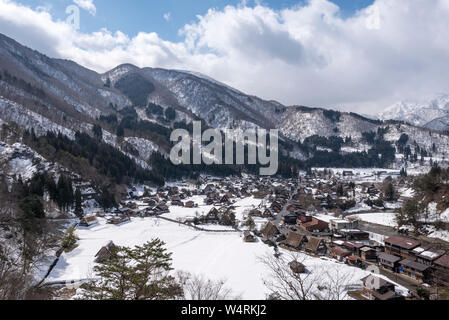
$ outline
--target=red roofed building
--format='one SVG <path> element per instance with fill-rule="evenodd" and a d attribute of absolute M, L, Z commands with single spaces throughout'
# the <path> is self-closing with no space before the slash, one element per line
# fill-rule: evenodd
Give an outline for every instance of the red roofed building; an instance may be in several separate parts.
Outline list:
<path fill-rule="evenodd" d="M 304 219 L 298 219 L 297 224 L 299 228 L 305 231 L 312 232 L 325 232 L 329 230 L 329 224 L 326 222 L 318 219 L 314 217 L 307 217 L 309 218 L 304 221 Z"/>

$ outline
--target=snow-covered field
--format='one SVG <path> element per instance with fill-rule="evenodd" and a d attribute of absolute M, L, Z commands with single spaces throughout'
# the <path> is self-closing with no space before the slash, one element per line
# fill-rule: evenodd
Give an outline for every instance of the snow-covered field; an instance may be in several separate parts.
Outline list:
<path fill-rule="evenodd" d="M 91 228 L 79 228 L 76 233 L 80 239 L 78 247 L 69 253 L 64 253 L 48 278 L 46 282 L 87 279 L 93 277 L 94 258 L 99 249 L 112 240 L 116 245 L 129 246 L 140 245 L 155 238 L 159 238 L 165 242 L 167 250 L 173 253 L 173 263 L 176 270 L 187 271 L 196 274 L 205 274 L 210 278 L 227 279 L 227 283 L 237 294 L 242 293 L 245 298 L 264 299 L 266 291 L 260 277 L 263 272 L 257 262 L 257 257 L 265 254 L 270 249 L 261 243 L 248 244 L 243 242 L 239 233 L 216 233 L 200 232 L 188 227 L 158 219 L 144 218 L 134 218 L 131 222 L 117 226 L 105 224 L 105 220 L 100 220 L 100 224 Z"/>
<path fill-rule="evenodd" d="M 272 249 L 260 242 L 252 243 L 244 243 L 239 233 L 213 233 L 196 231 L 191 228 L 181 225 L 154 218 L 134 218 L 131 222 L 117 226 L 105 224 L 104 220 L 100 219 L 100 224 L 89 228 L 78 228 L 77 233 L 79 238 L 78 247 L 69 253 L 64 253 L 46 281 L 46 282 L 88 279 L 95 277 L 93 271 L 95 255 L 100 248 L 112 240 L 116 245 L 125 246 L 140 245 L 154 238 L 159 238 L 165 242 L 167 250 L 173 253 L 173 265 L 176 271 L 185 271 L 195 274 L 201 274 L 211 279 L 220 280 L 225 279 L 228 287 L 232 288 L 234 294 L 239 294 L 244 299 L 265 299 L 268 292 L 263 283 L 263 279 L 268 277 L 268 269 L 258 260 L 265 255 L 273 253 Z M 321 272 L 326 269 L 331 277 L 336 272 L 351 274 L 351 284 L 360 285 L 360 279 L 368 274 L 360 269 L 351 267 L 326 258 L 322 259 L 309 257 L 300 253 L 300 258 L 305 258 L 304 264 L 312 272 Z"/>
<path fill-rule="evenodd" d="M 375 224 L 391 227 L 396 227 L 397 225 L 395 218 L 395 213 L 383 212 L 378 212 L 380 213 L 375 213 L 361 214 L 349 216 L 348 218 L 355 218 L 362 221 Z"/>
<path fill-rule="evenodd" d="M 253 209 L 257 208 L 261 204 L 262 200 L 253 198 L 254 197 L 249 197 L 237 201 L 234 205 L 236 208 L 236 218 L 237 220 L 241 220 Z"/>
<path fill-rule="evenodd" d="M 429 231 L 431 231 L 431 232 L 428 236 L 429 238 L 433 238 L 442 240 L 448 242 L 449 242 L 449 231 L 445 230 L 437 230 L 432 226 L 433 227 L 428 227 Z"/>

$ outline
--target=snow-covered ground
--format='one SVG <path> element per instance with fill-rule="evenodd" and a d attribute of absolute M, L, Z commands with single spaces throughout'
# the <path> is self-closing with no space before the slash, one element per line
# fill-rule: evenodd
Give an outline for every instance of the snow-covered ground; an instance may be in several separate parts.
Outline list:
<path fill-rule="evenodd" d="M 228 287 L 232 289 L 235 294 L 240 294 L 243 299 L 265 299 L 268 292 L 262 281 L 268 277 L 268 271 L 259 259 L 265 255 L 273 253 L 272 249 L 260 242 L 252 243 L 244 243 L 239 233 L 212 233 L 194 230 L 188 227 L 158 219 L 148 218 L 134 218 L 131 222 L 116 226 L 106 224 L 104 220 L 100 218 L 100 224 L 90 228 L 81 228 L 77 230 L 78 242 L 79 246 L 70 253 L 64 253 L 46 281 L 46 282 L 88 279 L 95 277 L 93 273 L 95 255 L 100 248 L 112 240 L 116 245 L 129 246 L 140 245 L 154 238 L 159 238 L 165 242 L 167 250 L 173 253 L 173 266 L 176 271 L 185 271 L 195 274 L 202 274 L 211 279 L 220 280 L 225 279 Z M 327 276 L 331 277 L 338 272 L 351 274 L 351 284 L 360 285 L 360 279 L 367 275 L 366 271 L 348 266 L 326 258 L 313 258 L 300 253 L 300 259 L 305 258 L 304 263 L 309 271 L 317 273 L 327 271 Z"/>
<path fill-rule="evenodd" d="M 262 202 L 262 200 L 258 199 L 253 198 L 255 197 L 249 197 L 237 201 L 234 205 L 236 208 L 235 213 L 236 211 L 236 219 L 239 220 L 243 220 L 248 213 L 253 209 L 258 208 L 259 206 Z"/>
<path fill-rule="evenodd" d="M 347 213 L 355 213 L 367 211 L 372 210 L 372 207 L 369 206 L 363 202 L 359 202 L 352 208 L 345 211 Z"/>
<path fill-rule="evenodd" d="M 436 230 L 435 227 L 432 226 L 427 228 L 431 233 L 427 235 L 429 238 L 433 238 L 442 240 L 448 242 L 449 242 L 449 231 L 445 230 Z"/>
<path fill-rule="evenodd" d="M 395 218 L 395 213 L 384 212 L 380 212 L 378 213 L 359 214 L 350 216 L 347 218 L 355 218 L 362 221 L 375 224 L 391 227 L 397 227 L 397 224 Z"/>

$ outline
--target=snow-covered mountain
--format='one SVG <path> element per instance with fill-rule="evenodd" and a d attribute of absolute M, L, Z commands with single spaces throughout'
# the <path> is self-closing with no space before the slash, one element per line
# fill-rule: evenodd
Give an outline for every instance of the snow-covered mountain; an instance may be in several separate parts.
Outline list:
<path fill-rule="evenodd" d="M 443 96 L 426 105 L 401 104 L 384 113 L 382 118 L 406 120 L 412 124 L 401 124 L 370 119 L 357 114 L 300 106 L 286 106 L 274 101 L 268 101 L 249 95 L 204 75 L 189 71 L 169 70 L 157 68 L 141 68 L 128 64 L 121 65 L 103 74 L 85 68 L 71 61 L 50 58 L 38 52 L 23 46 L 8 37 L 0 35 L 0 124 L 15 124 L 18 128 L 32 130 L 39 137 L 49 131 L 62 134 L 73 140 L 77 131 L 92 135 L 94 124 L 103 127 L 103 141 L 132 159 L 142 167 L 148 169 L 147 161 L 155 150 L 167 154 L 167 134 L 177 122 L 189 123 L 193 120 L 204 120 L 210 127 L 243 129 L 257 127 L 280 130 L 281 138 L 290 144 L 290 155 L 301 160 L 307 159 L 312 154 L 304 154 L 297 145 L 310 136 L 351 138 L 351 145 L 344 150 L 365 151 L 370 149 L 363 140 L 363 133 L 385 131 L 384 138 L 394 146 L 401 135 L 405 134 L 409 137 L 407 144 L 413 149 L 422 149 L 437 156 L 441 149 L 441 158 L 445 157 L 444 153 L 449 147 L 449 137 L 441 133 L 435 133 L 415 125 L 426 125 L 435 129 L 445 121 L 449 107 L 449 96 Z M 147 122 L 146 128 L 137 132 L 130 127 L 122 140 L 117 137 L 117 126 L 98 120 L 102 116 L 114 116 L 119 122 L 126 118 L 130 108 L 135 110 L 139 120 Z M 176 109 L 176 119 L 167 122 L 162 111 L 160 116 L 148 115 L 148 103 L 156 104 L 164 111 L 169 108 Z M 426 107 L 426 112 L 418 112 Z"/>
<path fill-rule="evenodd" d="M 420 103 L 412 102 L 400 102 L 395 104 L 379 114 L 379 118 L 383 120 L 390 120 L 388 119 L 404 121 L 419 126 L 421 126 L 432 129 L 445 131 L 449 129 L 449 95 L 441 94 L 429 101 Z"/>

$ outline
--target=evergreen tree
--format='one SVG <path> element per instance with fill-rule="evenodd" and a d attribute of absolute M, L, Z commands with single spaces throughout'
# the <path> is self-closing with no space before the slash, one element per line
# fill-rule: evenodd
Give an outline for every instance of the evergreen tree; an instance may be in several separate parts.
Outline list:
<path fill-rule="evenodd" d="M 403 177 L 407 177 L 408 175 L 408 174 L 405 168 L 402 168 L 400 172 L 400 176 Z"/>
<path fill-rule="evenodd" d="M 355 191 L 356 185 L 352 180 L 349 184 L 350 189 L 351 188 L 353 195 L 354 198 L 356 194 Z"/>
<path fill-rule="evenodd" d="M 82 286 L 83 292 L 82 298 L 86 300 L 167 300 L 179 298 L 183 296 L 183 291 L 181 286 L 169 273 L 172 269 L 172 262 L 171 253 L 167 253 L 163 241 L 156 239 L 141 246 L 137 246 L 133 248 L 116 247 L 112 248 L 112 258 L 100 265 L 95 266 L 94 270 L 100 279 Z"/>
<path fill-rule="evenodd" d="M 246 218 L 245 226 L 248 227 L 249 230 L 253 231 L 255 229 L 255 225 L 256 226 L 254 221 L 252 217 L 250 216 L 248 216 L 247 220 Z"/>
<path fill-rule="evenodd" d="M 385 199 L 388 201 L 393 201 L 395 196 L 395 190 L 393 185 L 392 182 L 388 182 L 385 187 L 384 192 Z"/>
<path fill-rule="evenodd" d="M 170 107 L 165 110 L 165 116 L 167 120 L 171 121 L 176 119 L 176 112 L 174 108 Z"/>
<path fill-rule="evenodd" d="M 120 125 L 117 129 L 117 137 L 124 137 L 124 128 L 121 126 Z"/>
<path fill-rule="evenodd" d="M 113 193 L 111 193 L 107 187 L 103 187 L 100 192 L 100 194 L 98 198 L 97 197 L 97 202 L 99 203 L 102 208 L 106 210 L 116 206 L 116 203 L 115 198 Z"/>
<path fill-rule="evenodd" d="M 231 208 L 227 207 L 224 207 L 220 209 L 220 224 L 227 226 L 235 226 L 236 221 L 236 217 L 234 212 Z"/>
<path fill-rule="evenodd" d="M 75 208 L 74 212 L 77 217 L 82 217 L 84 214 L 82 204 L 82 197 L 81 192 L 79 188 L 77 188 L 75 194 Z"/>
<path fill-rule="evenodd" d="M 96 138 L 100 140 L 101 140 L 103 135 L 102 128 L 100 125 L 96 124 L 93 127 L 93 133 Z"/>
<path fill-rule="evenodd" d="M 56 201 L 61 210 L 66 211 L 70 208 L 69 207 L 73 204 L 74 197 L 73 199 L 73 189 L 71 180 L 65 176 L 66 175 L 61 174 L 58 180 L 57 185 L 57 197 Z"/>
<path fill-rule="evenodd" d="M 343 197 L 344 195 L 344 189 L 342 184 L 339 184 L 337 187 L 337 194 L 339 197 Z"/>

